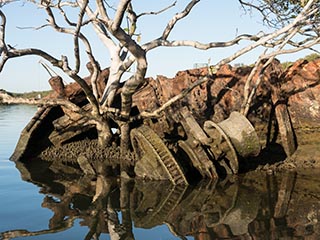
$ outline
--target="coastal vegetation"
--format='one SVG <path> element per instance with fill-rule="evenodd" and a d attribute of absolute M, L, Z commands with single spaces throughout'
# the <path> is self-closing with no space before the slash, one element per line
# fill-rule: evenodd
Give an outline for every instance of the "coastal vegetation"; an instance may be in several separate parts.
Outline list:
<path fill-rule="evenodd" d="M 52 93 L 52 90 L 48 90 L 44 91 L 34 91 L 21 93 L 11 92 L 6 92 L 10 95 L 14 97 L 29 99 L 29 98 L 34 99 L 40 99 L 44 97 L 45 97 L 51 93 Z M 1 88 L 0 90 L 1 92 Z M 2 91 L 4 91 L 3 89 Z"/>

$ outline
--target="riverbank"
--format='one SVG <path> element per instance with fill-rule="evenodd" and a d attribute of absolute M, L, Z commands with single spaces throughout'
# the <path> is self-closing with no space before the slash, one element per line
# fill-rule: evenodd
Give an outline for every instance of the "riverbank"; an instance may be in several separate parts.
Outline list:
<path fill-rule="evenodd" d="M 295 132 L 298 136 L 298 147 L 294 154 L 283 161 L 269 166 L 264 167 L 270 170 L 289 170 L 294 169 L 299 170 L 316 169 L 320 169 L 320 128 L 316 128 L 312 129 L 299 129 Z"/>

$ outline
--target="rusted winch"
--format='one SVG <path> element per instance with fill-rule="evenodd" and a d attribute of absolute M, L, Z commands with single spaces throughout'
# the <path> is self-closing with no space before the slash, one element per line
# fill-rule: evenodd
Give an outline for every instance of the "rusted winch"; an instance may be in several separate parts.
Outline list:
<path fill-rule="evenodd" d="M 218 124 L 210 120 L 205 122 L 203 127 L 201 127 L 187 108 L 183 107 L 176 115 L 175 119 L 183 127 L 186 137 L 178 141 L 178 148 L 185 152 L 194 168 L 196 168 L 201 175 L 206 178 L 218 178 L 219 174 L 216 168 L 223 168 L 227 174 L 234 174 L 238 173 L 239 167 L 239 158 L 247 158 L 253 156 L 257 156 L 260 152 L 260 148 L 259 139 L 255 130 L 247 118 L 238 112 L 232 112 L 228 118 Z M 188 183 L 184 173 L 183 165 L 186 160 L 178 157 L 175 158 L 168 148 L 157 134 L 150 128 L 144 125 L 136 129 L 133 129 L 131 133 L 131 140 L 135 151 L 139 159 L 135 167 L 136 176 L 140 177 L 159 180 L 164 178 L 169 179 L 175 184 Z"/>
<path fill-rule="evenodd" d="M 232 112 L 229 117 L 225 120 L 219 123 L 215 123 L 212 121 L 206 121 L 204 124 L 204 130 L 210 137 L 213 141 L 210 145 L 212 151 L 215 155 L 216 160 L 219 160 L 220 158 L 224 158 L 229 161 L 229 163 L 232 173 L 237 173 L 239 169 L 239 164 L 238 157 L 246 158 L 256 156 L 260 153 L 260 149 L 261 149 L 258 136 L 254 128 L 245 116 L 238 112 Z"/>

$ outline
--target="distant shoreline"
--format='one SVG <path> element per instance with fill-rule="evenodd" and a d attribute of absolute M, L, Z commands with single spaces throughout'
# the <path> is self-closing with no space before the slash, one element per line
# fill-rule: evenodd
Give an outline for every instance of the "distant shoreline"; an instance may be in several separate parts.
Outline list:
<path fill-rule="evenodd" d="M 5 93 L 13 97 L 16 97 L 28 99 L 38 99 L 42 98 L 46 96 L 52 92 L 52 90 L 40 91 L 35 91 L 20 93 L 16 93 L 7 91 L 3 89 L 0 89 L 0 93 L 1 92 Z"/>

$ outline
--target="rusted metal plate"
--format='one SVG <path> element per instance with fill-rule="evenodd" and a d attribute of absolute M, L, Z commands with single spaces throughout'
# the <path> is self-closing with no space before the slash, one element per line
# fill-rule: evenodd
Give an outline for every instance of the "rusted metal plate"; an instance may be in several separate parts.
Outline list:
<path fill-rule="evenodd" d="M 28 149 L 29 145 L 33 141 L 37 142 L 39 140 L 39 136 L 37 133 L 39 126 L 45 122 L 48 116 L 52 109 L 51 107 L 43 107 L 38 109 L 38 110 L 34 116 L 22 131 L 14 152 L 10 158 L 13 161 L 17 161 L 21 159 Z"/>
<path fill-rule="evenodd" d="M 297 148 L 297 144 L 294 129 L 291 120 L 286 101 L 282 99 L 281 100 L 280 87 L 279 85 L 272 85 L 272 96 L 271 94 L 272 101 L 274 105 L 276 118 L 278 123 L 279 131 L 281 138 L 282 145 L 287 156 L 291 156 L 296 150 Z"/>
<path fill-rule="evenodd" d="M 87 120 L 89 119 L 83 115 L 76 113 L 73 112 L 65 108 L 63 109 L 65 114 L 65 115 L 53 121 L 54 131 L 49 135 L 49 139 L 53 145 L 58 146 L 59 146 L 65 142 L 72 138 L 93 128 L 95 124 L 89 124 L 91 123 Z M 90 103 L 82 107 L 82 109 L 85 113 L 85 111 L 90 111 L 91 109 Z"/>

